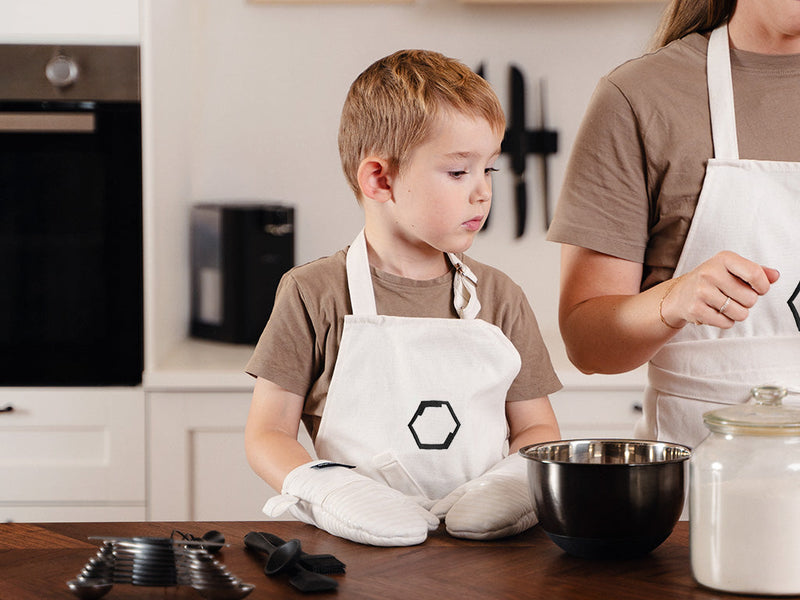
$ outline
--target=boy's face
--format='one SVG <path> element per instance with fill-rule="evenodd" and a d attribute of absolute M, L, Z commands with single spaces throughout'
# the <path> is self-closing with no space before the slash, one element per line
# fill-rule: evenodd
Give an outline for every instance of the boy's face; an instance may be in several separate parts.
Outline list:
<path fill-rule="evenodd" d="M 492 192 L 492 173 L 499 154 L 502 135 L 494 132 L 486 120 L 452 112 L 441 116 L 428 139 L 411 153 L 406 165 L 392 183 L 393 215 L 398 240 L 420 249 L 434 249 L 441 252 L 462 252 L 469 248 L 488 215 Z"/>

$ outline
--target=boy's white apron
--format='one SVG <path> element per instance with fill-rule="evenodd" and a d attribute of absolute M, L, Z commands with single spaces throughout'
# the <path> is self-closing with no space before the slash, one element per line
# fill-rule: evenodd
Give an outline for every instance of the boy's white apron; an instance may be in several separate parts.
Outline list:
<path fill-rule="evenodd" d="M 352 244 L 345 258 L 353 315 L 346 315 L 341 344 L 315 446 L 318 457 L 357 466 L 357 471 L 405 493 L 435 500 L 483 473 L 503 458 L 508 431 L 505 416 L 506 393 L 520 369 L 520 355 L 498 327 L 474 317 L 480 307 L 471 282 L 463 279 L 465 273 L 474 280 L 474 275 L 453 255 L 448 256 L 458 271 L 453 282 L 459 297 L 465 283 L 470 302 L 462 319 L 393 317 L 377 315 L 363 230 Z"/>
<path fill-rule="evenodd" d="M 710 159 L 695 214 L 674 277 L 690 271 L 721 250 L 730 250 L 759 264 L 779 269 L 780 277 L 767 294 L 761 297 L 746 320 L 727 330 L 709 326 L 686 325 L 651 361 L 649 367 L 649 384 L 644 403 L 644 415 L 636 430 L 637 437 L 666 440 L 696 446 L 708 432 L 703 423 L 702 414 L 723 404 L 747 402 L 751 387 L 764 384 L 778 384 L 800 392 L 800 319 L 794 311 L 800 310 L 800 296 L 794 300 L 800 281 L 800 163 L 739 159 L 727 30 L 727 25 L 713 31 L 709 42 L 707 64 L 714 156 Z M 793 123 L 787 123 L 787 135 L 798 135 Z"/>

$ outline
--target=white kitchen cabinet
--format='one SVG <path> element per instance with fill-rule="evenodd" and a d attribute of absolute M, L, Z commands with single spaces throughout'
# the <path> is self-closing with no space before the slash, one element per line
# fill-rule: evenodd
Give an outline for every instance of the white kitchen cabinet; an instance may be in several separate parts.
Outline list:
<path fill-rule="evenodd" d="M 604 438 L 633 438 L 633 429 L 640 416 L 643 391 L 631 390 L 566 390 L 556 393 L 551 400 L 558 420 L 563 439 Z"/>
<path fill-rule="evenodd" d="M 144 390 L 138 388 L 5 388 L 0 393 L 0 406 L 13 408 L 0 414 L 0 521 L 61 521 L 142 520 L 145 509 Z"/>
<path fill-rule="evenodd" d="M 244 429 L 251 398 L 251 392 L 164 391 L 147 394 L 148 418 L 149 474 L 148 520 L 267 520 L 261 509 L 266 499 L 277 493 L 254 473 L 247 462 L 244 449 Z M 302 428 L 300 441 L 312 452 L 312 446 L 307 434 Z"/>
<path fill-rule="evenodd" d="M 563 389 L 552 395 L 550 399 L 557 417 L 563 439 L 604 438 L 632 438 L 634 426 L 640 418 L 646 379 L 646 371 L 644 367 L 633 372 L 619 375 L 582 375 L 572 368 L 560 370 L 559 375 L 564 385 Z"/>
<path fill-rule="evenodd" d="M 261 509 L 266 499 L 277 493 L 253 473 L 246 459 L 244 448 L 244 429 L 251 399 L 251 391 L 217 390 L 197 386 L 192 389 L 179 388 L 197 380 L 184 373 L 164 374 L 151 378 L 161 389 L 147 393 L 148 453 L 148 490 L 147 519 L 152 520 L 247 520 L 267 520 Z M 564 438 L 601 437 L 631 437 L 634 425 L 640 413 L 636 408 L 641 402 L 643 384 L 637 378 L 618 379 L 610 378 L 591 380 L 591 386 L 569 373 L 563 380 L 566 387 L 551 398 Z M 314 457 L 313 447 L 305 429 L 301 429 L 300 440 Z M 171 389 L 165 383 L 171 378 L 180 385 Z M 228 379 L 235 380 L 232 372 Z"/>

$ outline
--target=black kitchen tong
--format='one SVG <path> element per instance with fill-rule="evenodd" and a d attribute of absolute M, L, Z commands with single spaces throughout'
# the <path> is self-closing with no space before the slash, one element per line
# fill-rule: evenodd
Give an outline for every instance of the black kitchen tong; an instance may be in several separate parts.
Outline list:
<path fill-rule="evenodd" d="M 293 539 L 287 542 L 273 534 L 265 532 L 249 532 L 244 538 L 245 546 L 252 551 L 264 553 L 268 555 L 264 570 L 265 574 L 269 576 L 285 573 L 289 575 L 289 583 L 302 592 L 332 591 L 338 587 L 338 582 L 325 574 L 340 574 L 345 572 L 345 565 L 331 554 L 308 554 L 302 550 L 299 540 Z"/>

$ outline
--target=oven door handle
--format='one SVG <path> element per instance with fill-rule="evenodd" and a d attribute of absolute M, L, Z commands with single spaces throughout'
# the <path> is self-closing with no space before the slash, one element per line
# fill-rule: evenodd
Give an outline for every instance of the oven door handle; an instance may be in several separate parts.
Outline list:
<path fill-rule="evenodd" d="M 0 112 L 0 132 L 7 133 L 41 132 L 62 133 L 95 133 L 95 115 L 91 113 L 34 112 Z"/>

